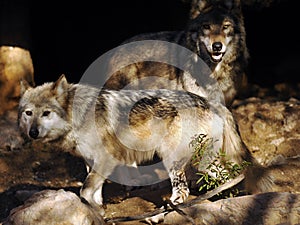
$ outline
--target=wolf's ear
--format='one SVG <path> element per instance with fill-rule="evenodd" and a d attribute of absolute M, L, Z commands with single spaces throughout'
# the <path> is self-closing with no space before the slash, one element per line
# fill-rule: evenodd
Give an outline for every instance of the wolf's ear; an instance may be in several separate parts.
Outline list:
<path fill-rule="evenodd" d="M 241 5 L 241 1 L 239 0 L 225 0 L 224 2 L 225 8 L 229 10 L 240 9 Z"/>
<path fill-rule="evenodd" d="M 27 90 L 32 89 L 32 87 L 25 79 L 21 79 L 20 82 L 20 96 L 24 96 L 23 95 L 26 91 Z"/>
<path fill-rule="evenodd" d="M 56 96 L 62 96 L 64 94 L 68 87 L 68 83 L 66 78 L 64 74 L 63 73 L 55 83 L 54 82 L 53 90 Z"/>
<path fill-rule="evenodd" d="M 191 5 L 190 16 L 189 14 L 190 18 L 190 19 L 194 19 L 200 14 L 204 11 L 204 10 L 209 4 L 208 5 L 208 0 L 191 0 Z"/>

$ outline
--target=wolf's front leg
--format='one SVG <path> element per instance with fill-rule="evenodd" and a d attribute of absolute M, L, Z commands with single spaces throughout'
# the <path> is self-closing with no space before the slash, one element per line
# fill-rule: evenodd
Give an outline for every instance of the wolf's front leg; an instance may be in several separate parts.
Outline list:
<path fill-rule="evenodd" d="M 104 177 L 99 175 L 96 171 L 92 170 L 88 175 L 80 191 L 80 197 L 86 201 L 87 201 L 89 205 L 91 205 L 94 209 L 98 211 L 101 216 L 103 216 L 105 212 L 104 213 L 103 204 L 102 189 L 105 179 Z"/>
<path fill-rule="evenodd" d="M 182 169 L 178 170 L 173 167 L 169 172 L 170 177 L 171 181 L 172 189 L 172 195 L 170 199 L 171 201 L 174 205 L 182 203 L 188 198 L 189 194 L 189 190 L 188 185 L 187 183 L 184 169 Z"/>

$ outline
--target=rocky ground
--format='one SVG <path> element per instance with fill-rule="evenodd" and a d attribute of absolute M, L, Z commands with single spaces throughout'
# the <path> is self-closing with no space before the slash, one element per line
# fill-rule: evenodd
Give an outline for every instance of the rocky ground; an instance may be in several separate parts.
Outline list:
<path fill-rule="evenodd" d="M 242 100 L 235 101 L 232 111 L 237 121 L 240 133 L 246 145 L 260 162 L 268 166 L 275 179 L 274 191 L 300 194 L 300 160 L 299 156 L 300 142 L 300 114 L 299 87 L 291 87 L 285 84 L 278 84 L 273 90 L 268 89 L 256 88 L 254 95 Z M 33 146 L 27 143 L 23 143 L 23 139 L 19 136 L 16 126 L 16 112 L 12 110 L 6 115 L 1 117 L 0 124 L 0 222 L 4 220 L 12 209 L 23 204 L 26 199 L 36 192 L 46 189 L 62 189 L 71 191 L 77 194 L 87 174 L 83 160 L 62 152 L 56 149 L 51 149 L 41 146 Z M 104 184 L 104 200 L 107 204 L 105 217 L 109 218 L 121 216 L 129 216 L 138 215 L 155 210 L 163 205 L 163 198 L 170 195 L 170 187 L 167 180 L 157 188 L 145 187 L 134 189 L 128 189 L 118 184 L 108 181 Z M 122 224 L 145 224 L 137 221 L 119 223 Z M 190 198 L 200 194 L 195 188 Z"/>

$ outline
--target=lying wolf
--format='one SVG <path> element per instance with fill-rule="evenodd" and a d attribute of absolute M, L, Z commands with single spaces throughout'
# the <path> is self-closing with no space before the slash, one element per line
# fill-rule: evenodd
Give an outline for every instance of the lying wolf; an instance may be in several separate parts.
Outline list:
<path fill-rule="evenodd" d="M 189 194 L 185 172 L 185 167 L 191 159 L 194 150 L 190 148 L 189 143 L 196 134 L 203 134 L 214 140 L 207 150 L 207 158 L 221 149 L 225 151 L 229 158 L 239 164 L 245 160 L 251 162 L 251 166 L 246 168 L 245 173 L 250 174 L 246 176 L 250 183 L 249 187 L 259 187 L 261 191 L 269 181 L 262 177 L 265 172 L 264 168 L 257 163 L 242 143 L 236 136 L 235 131 L 225 132 L 223 120 L 205 98 L 185 91 L 165 90 L 123 90 L 119 91 L 107 90 L 101 90 L 88 85 L 68 83 L 63 74 L 56 82 L 46 83 L 34 88 L 29 86 L 26 82 L 22 82 L 22 96 L 19 103 L 18 118 L 18 125 L 22 134 L 30 140 L 57 144 L 64 149 L 84 158 L 91 169 L 80 192 L 81 197 L 94 207 L 100 210 L 103 203 L 102 188 L 104 182 L 112 173 L 115 167 L 122 165 L 129 165 L 151 159 L 155 153 L 161 158 L 170 178 L 172 187 L 172 194 L 170 200 L 175 204 L 184 202 Z"/>

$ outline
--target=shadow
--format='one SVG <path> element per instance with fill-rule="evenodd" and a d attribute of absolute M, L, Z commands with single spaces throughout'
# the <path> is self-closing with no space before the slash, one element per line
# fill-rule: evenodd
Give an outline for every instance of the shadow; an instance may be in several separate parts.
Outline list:
<path fill-rule="evenodd" d="M 277 221 L 277 224 L 291 224 L 291 214 L 293 206 L 296 202 L 296 196 L 287 192 L 287 197 L 283 196 L 286 193 L 271 192 L 259 194 L 253 198 L 253 204 L 248 207 L 248 211 L 247 215 L 244 220 L 247 225 L 250 220 L 252 224 L 266 224 L 269 217 L 273 219 L 280 216 L 280 220 Z M 276 208 L 272 207 L 272 204 L 280 202 L 280 206 L 276 205 Z M 279 200 L 273 200 L 277 198 Z M 277 216 L 271 216 L 272 214 Z M 283 202 L 284 199 L 284 204 Z"/>

